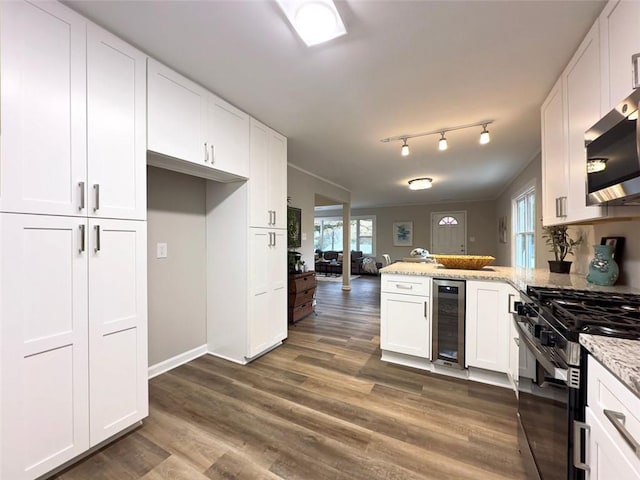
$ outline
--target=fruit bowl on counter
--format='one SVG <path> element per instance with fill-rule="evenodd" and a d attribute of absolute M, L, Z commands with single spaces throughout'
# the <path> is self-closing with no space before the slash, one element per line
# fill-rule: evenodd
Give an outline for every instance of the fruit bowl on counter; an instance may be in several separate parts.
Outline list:
<path fill-rule="evenodd" d="M 431 254 L 431 257 L 435 259 L 437 263 L 442 264 L 445 268 L 454 269 L 478 270 L 492 263 L 496 258 L 492 256 L 466 255 L 449 255 Z"/>

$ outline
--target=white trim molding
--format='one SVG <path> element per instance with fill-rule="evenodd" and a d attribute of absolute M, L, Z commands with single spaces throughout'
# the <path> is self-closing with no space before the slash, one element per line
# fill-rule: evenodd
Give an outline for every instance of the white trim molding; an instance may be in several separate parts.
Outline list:
<path fill-rule="evenodd" d="M 148 378 L 150 379 L 191 361 L 203 355 L 207 354 L 207 344 L 200 346 L 153 365 L 148 368 Z"/>

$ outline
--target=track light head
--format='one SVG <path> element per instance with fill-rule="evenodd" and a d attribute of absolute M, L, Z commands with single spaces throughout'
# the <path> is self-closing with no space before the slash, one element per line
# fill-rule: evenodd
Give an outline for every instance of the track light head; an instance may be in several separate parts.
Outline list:
<path fill-rule="evenodd" d="M 408 156 L 410 153 L 409 147 L 407 143 L 407 138 L 403 139 L 403 144 L 401 148 L 401 155 L 404 156 Z"/>
<path fill-rule="evenodd" d="M 479 143 L 483 145 L 489 143 L 490 141 L 490 135 L 488 130 L 487 129 L 487 124 L 483 124 L 483 130 L 480 135 Z"/>
<path fill-rule="evenodd" d="M 447 150 L 448 149 L 448 145 L 447 140 L 445 137 L 445 131 L 441 132 L 441 138 L 438 143 L 438 149 L 441 151 Z"/>

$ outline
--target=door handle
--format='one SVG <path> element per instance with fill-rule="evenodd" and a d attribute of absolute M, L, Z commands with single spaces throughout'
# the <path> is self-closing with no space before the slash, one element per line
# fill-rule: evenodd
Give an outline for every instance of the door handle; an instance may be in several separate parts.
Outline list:
<path fill-rule="evenodd" d="M 97 252 L 101 250 L 101 237 L 100 226 L 98 225 L 95 226 L 96 234 L 96 241 L 95 252 Z"/>
<path fill-rule="evenodd" d="M 575 467 L 581 469 L 585 471 L 590 471 L 590 466 L 582 461 L 582 450 L 581 445 L 584 444 L 580 441 L 581 439 L 581 432 L 585 430 L 585 434 L 590 431 L 590 426 L 586 423 L 574 420 L 574 425 L 573 423 L 574 431 L 574 437 L 573 463 Z M 587 443 L 585 440 L 585 444 Z"/>
<path fill-rule="evenodd" d="M 79 182 L 78 185 L 80 189 L 80 202 L 78 210 L 81 211 L 85 208 L 85 182 Z"/>
<path fill-rule="evenodd" d="M 95 213 L 99 210 L 100 206 L 100 188 L 99 184 L 94 184 L 93 186 L 95 193 L 95 204 L 93 209 Z"/>
<path fill-rule="evenodd" d="M 80 245 L 79 252 L 81 253 L 85 251 L 85 234 L 86 234 L 85 230 L 85 226 L 86 225 L 82 224 L 79 226 L 80 234 Z"/>

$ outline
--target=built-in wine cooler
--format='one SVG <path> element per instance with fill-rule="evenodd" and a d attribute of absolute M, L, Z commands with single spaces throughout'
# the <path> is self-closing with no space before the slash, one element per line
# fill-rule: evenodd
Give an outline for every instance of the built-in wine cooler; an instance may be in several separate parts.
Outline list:
<path fill-rule="evenodd" d="M 465 360 L 464 356 L 465 348 L 465 281 L 438 279 L 433 279 L 433 304 L 432 327 L 432 361 L 437 364 L 465 368 Z"/>

